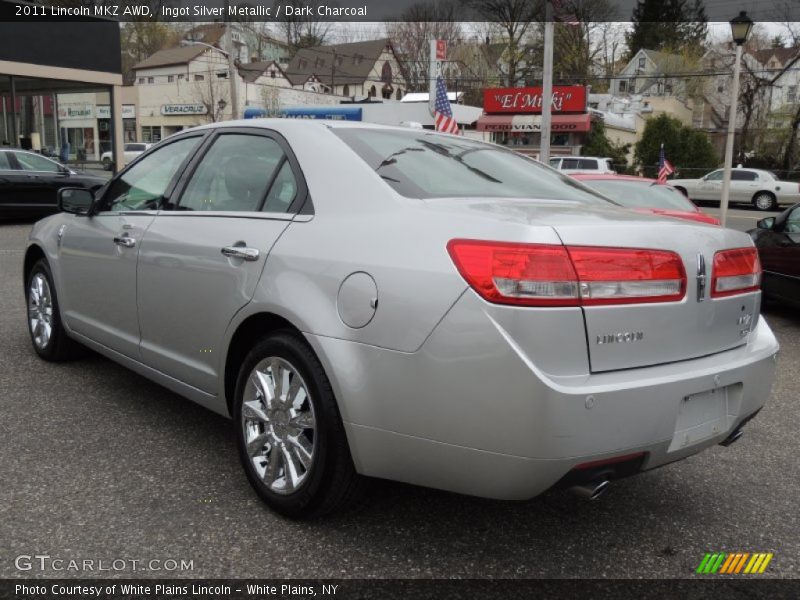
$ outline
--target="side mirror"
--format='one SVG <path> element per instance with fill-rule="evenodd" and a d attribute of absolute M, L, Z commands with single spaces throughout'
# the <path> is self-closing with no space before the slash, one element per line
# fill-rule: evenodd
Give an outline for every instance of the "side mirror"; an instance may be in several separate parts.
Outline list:
<path fill-rule="evenodd" d="M 94 199 L 94 195 L 90 190 L 82 188 L 60 188 L 57 194 L 59 210 L 69 213 L 79 215 L 89 215 Z"/>
<path fill-rule="evenodd" d="M 769 217 L 762 219 L 757 222 L 757 226 L 759 229 L 772 230 L 775 224 L 776 217 Z"/>

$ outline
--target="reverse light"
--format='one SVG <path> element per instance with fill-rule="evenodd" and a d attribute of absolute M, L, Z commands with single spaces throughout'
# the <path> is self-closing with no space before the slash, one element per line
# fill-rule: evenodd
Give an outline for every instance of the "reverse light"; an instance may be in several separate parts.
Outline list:
<path fill-rule="evenodd" d="M 458 270 L 474 290 L 486 300 L 495 303 L 534 306 L 570 306 L 643 303 L 678 301 L 685 295 L 686 277 L 681 258 L 673 252 L 659 250 L 511 243 L 456 239 L 449 242 L 448 251 Z"/>
<path fill-rule="evenodd" d="M 759 290 L 762 272 L 757 249 L 753 247 L 720 251 L 715 253 L 712 270 L 711 297 L 723 297 L 755 291 Z"/>

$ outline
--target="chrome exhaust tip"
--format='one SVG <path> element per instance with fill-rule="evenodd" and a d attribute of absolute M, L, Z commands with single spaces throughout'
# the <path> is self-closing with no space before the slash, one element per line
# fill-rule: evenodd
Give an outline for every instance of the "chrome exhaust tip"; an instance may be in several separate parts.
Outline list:
<path fill-rule="evenodd" d="M 595 500 L 604 494 L 607 490 L 610 484 L 610 480 L 605 479 L 593 482 L 584 485 L 580 485 L 570 488 L 575 494 L 589 500 Z"/>
<path fill-rule="evenodd" d="M 735 431 L 731 434 L 724 440 L 718 444 L 722 446 L 727 447 L 731 445 L 740 439 L 743 435 L 744 431 L 740 428 Z"/>

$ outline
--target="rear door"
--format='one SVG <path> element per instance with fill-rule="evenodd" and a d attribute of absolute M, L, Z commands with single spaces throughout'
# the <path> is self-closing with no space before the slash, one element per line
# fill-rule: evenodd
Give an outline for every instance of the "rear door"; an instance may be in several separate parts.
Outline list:
<path fill-rule="evenodd" d="M 23 214 L 38 210 L 25 193 L 28 191 L 25 184 L 27 180 L 25 174 L 18 168 L 11 152 L 0 152 L 0 213 L 9 214 Z"/>
<path fill-rule="evenodd" d="M 141 353 L 143 361 L 154 368 L 207 393 L 216 393 L 222 360 L 220 342 L 231 319 L 252 298 L 269 252 L 306 198 L 306 189 L 298 166 L 285 139 L 260 127 L 216 130 L 201 156 L 197 157 L 180 184 L 177 200 L 160 212 L 148 230 L 140 254 L 137 275 L 139 316 L 141 327 Z"/>

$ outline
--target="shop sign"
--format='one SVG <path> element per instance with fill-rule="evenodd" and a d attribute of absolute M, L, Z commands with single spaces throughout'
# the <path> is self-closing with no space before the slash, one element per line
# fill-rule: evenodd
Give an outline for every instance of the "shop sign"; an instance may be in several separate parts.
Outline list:
<path fill-rule="evenodd" d="M 207 114 L 207 107 L 203 104 L 169 104 L 161 106 L 161 114 L 165 116 L 196 115 L 203 115 Z"/>
<path fill-rule="evenodd" d="M 59 119 L 86 119 L 93 118 L 93 104 L 60 104 L 58 108 L 58 113 Z"/>
<path fill-rule="evenodd" d="M 111 110 L 109 105 L 98 105 L 96 108 L 97 119 L 111 119 Z M 122 105 L 122 119 L 135 119 L 135 105 Z"/>
<path fill-rule="evenodd" d="M 498 113 L 542 113 L 542 87 L 523 87 L 521 88 L 492 88 L 484 90 L 484 110 L 487 114 Z M 552 113 L 577 113 L 586 112 L 586 88 L 582 86 L 553 86 Z"/>

